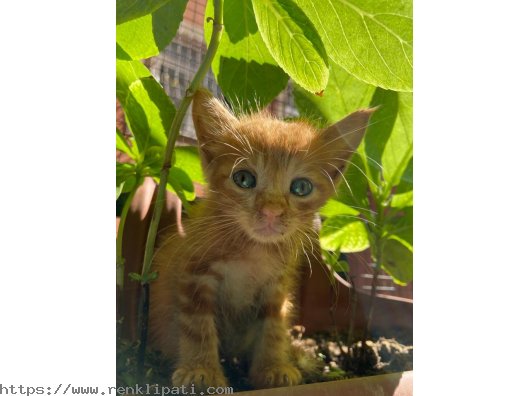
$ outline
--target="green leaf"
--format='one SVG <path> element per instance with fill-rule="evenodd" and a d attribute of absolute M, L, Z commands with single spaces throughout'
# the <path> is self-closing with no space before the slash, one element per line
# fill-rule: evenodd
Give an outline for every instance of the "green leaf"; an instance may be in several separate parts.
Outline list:
<path fill-rule="evenodd" d="M 131 139 L 129 144 L 125 137 L 121 133 L 117 128 L 116 131 L 116 149 L 128 155 L 131 159 L 138 160 L 139 154 L 137 150 L 137 146 L 135 143 L 134 139 Z"/>
<path fill-rule="evenodd" d="M 358 150 L 366 165 L 366 173 L 372 182 L 370 188 L 380 198 L 386 199 L 394 186 L 398 185 L 402 175 L 406 168 L 407 164 L 412 157 L 413 148 L 412 133 L 412 94 L 385 90 L 378 87 L 371 101 L 371 107 L 379 106 L 378 110 L 372 116 L 364 139 Z"/>
<path fill-rule="evenodd" d="M 291 0 L 253 0 L 253 7 L 257 24 L 263 40 L 274 59 L 297 83 L 307 90 L 314 93 L 322 91 L 326 87 L 328 79 L 328 62 L 326 52 L 319 36 L 312 23 L 301 9 Z"/>
<path fill-rule="evenodd" d="M 155 11 L 170 0 L 116 0 L 116 24 L 120 24 L 127 21 L 144 16 L 151 13 Z"/>
<path fill-rule="evenodd" d="M 197 148 L 192 146 L 180 146 L 175 149 L 173 157 L 175 160 L 172 166 L 183 169 L 192 181 L 202 184 L 206 183 L 202 170 L 201 164 L 201 160 Z"/>
<path fill-rule="evenodd" d="M 149 168 L 149 175 L 154 176 L 159 176 L 163 165 L 165 147 L 157 146 L 152 146 L 147 149 L 144 156 L 143 165 Z"/>
<path fill-rule="evenodd" d="M 225 0 L 224 5 L 224 31 L 215 57 L 212 63 L 212 69 L 218 83 L 227 99 L 235 106 L 246 112 L 261 109 L 274 99 L 286 86 L 288 81 L 288 76 L 277 64 L 269 52 L 261 36 L 256 23 L 251 0 Z M 212 22 L 207 22 L 207 17 L 214 17 L 213 1 L 209 0 L 205 11 L 204 30 L 205 40 L 209 43 L 212 31 Z"/>
<path fill-rule="evenodd" d="M 167 134 L 170 128 L 175 112 L 174 105 L 161 86 L 144 66 L 138 61 L 126 61 L 116 60 L 117 70 L 117 87 L 116 91 L 119 101 L 125 112 L 127 124 L 134 136 L 140 153 L 144 153 L 149 146 L 164 146 L 167 141 Z"/>
<path fill-rule="evenodd" d="M 330 261 L 330 265 L 333 270 L 334 271 L 338 273 L 346 273 L 348 274 L 350 270 L 349 264 L 347 261 L 341 260 L 332 260 L 334 261 Z"/>
<path fill-rule="evenodd" d="M 325 89 L 323 96 L 316 95 L 305 90 L 297 84 L 294 85 L 294 97 L 297 108 L 302 116 L 309 119 L 314 120 L 321 126 L 330 124 L 338 121 L 355 111 L 361 108 L 368 108 L 376 88 L 357 79 L 352 75 L 333 62 L 330 62 L 329 78 L 327 87 Z"/>
<path fill-rule="evenodd" d="M 401 208 L 413 206 L 413 190 L 412 190 L 399 194 L 397 194 L 393 195 L 390 204 L 391 207 L 397 208 Z"/>
<path fill-rule="evenodd" d="M 330 58 L 349 72 L 364 82 L 384 88 L 399 91 L 412 91 L 413 55 L 413 35 L 412 0 L 395 0 L 389 1 L 367 0 L 294 0 L 310 19 L 319 33 Z"/>
<path fill-rule="evenodd" d="M 131 176 L 135 176 L 136 172 L 136 166 L 132 164 L 116 162 L 116 186 L 118 186 L 126 180 Z"/>
<path fill-rule="evenodd" d="M 116 162 L 116 196 L 132 191 L 136 185 L 140 185 L 144 179 L 138 177 L 136 173 L 136 166 L 132 164 Z"/>
<path fill-rule="evenodd" d="M 413 206 L 413 159 L 411 158 L 407 164 L 396 190 L 392 196 L 390 203 L 390 206 L 396 208 L 403 208 Z"/>
<path fill-rule="evenodd" d="M 346 215 L 339 215 L 326 219 L 323 223 L 320 235 L 320 242 L 323 249 L 334 251 L 338 250 L 345 253 L 362 251 L 369 247 L 369 243 L 367 231 L 363 222 L 357 220 L 356 216 Z"/>
<path fill-rule="evenodd" d="M 182 200 L 191 201 L 195 199 L 194 185 L 193 185 L 192 181 L 186 172 L 180 168 L 172 167 L 169 172 L 168 181 L 167 185 L 171 191 L 176 193 Z"/>
<path fill-rule="evenodd" d="M 405 285 L 413 279 L 413 254 L 411 250 L 396 237 L 391 237 L 385 241 L 383 245 L 382 262 L 382 268 L 393 278 L 394 282 L 401 285 Z"/>
<path fill-rule="evenodd" d="M 121 183 L 120 184 L 116 186 L 116 200 L 118 199 L 122 192 L 124 184 L 126 183 L 123 182 Z"/>
<path fill-rule="evenodd" d="M 341 252 L 339 251 L 329 251 L 324 249 L 321 251 L 324 262 L 330 266 L 332 270 L 339 273 L 339 272 L 344 273 L 342 272 L 348 273 L 350 269 L 348 262 L 339 259 Z M 330 280 L 332 284 L 335 280 L 332 276 Z"/>
<path fill-rule="evenodd" d="M 385 238 L 392 238 L 396 239 L 406 246 L 409 250 L 413 251 L 413 206 L 403 208 L 387 219 L 385 229 L 386 233 Z"/>
<path fill-rule="evenodd" d="M 360 212 L 345 204 L 334 199 L 329 199 L 324 206 L 320 209 L 319 213 L 323 216 L 329 218 L 327 217 L 332 217 L 338 215 L 346 215 L 357 216 Z"/>
<path fill-rule="evenodd" d="M 180 200 L 185 208 L 189 208 L 189 200 L 194 200 L 195 196 L 194 190 L 194 186 L 192 182 L 186 173 L 182 169 L 176 168 L 171 168 L 168 177 L 166 187 L 167 191 L 169 191 L 177 195 Z M 160 177 L 156 175 L 152 176 L 153 180 L 158 184 L 160 183 Z"/>
<path fill-rule="evenodd" d="M 137 281 L 141 281 L 142 279 L 141 274 L 137 273 L 134 273 L 132 272 L 127 275 L 133 280 Z"/>
<path fill-rule="evenodd" d="M 120 24 L 116 28 L 116 39 L 118 47 L 117 54 L 117 58 L 122 60 L 143 59 L 158 55 L 172 40 L 176 34 L 187 4 L 187 0 L 170 0 L 152 13 L 147 14 L 139 18 Z"/>
<path fill-rule="evenodd" d="M 345 172 L 343 181 L 338 185 L 336 199 L 359 210 L 361 212 L 371 218 L 372 211 L 370 208 L 370 204 L 367 193 L 369 184 L 369 178 L 367 175 L 363 157 L 357 154 L 354 154 Z"/>
<path fill-rule="evenodd" d="M 386 188 L 389 189 L 399 184 L 403 174 L 407 166 L 413 155 L 413 128 L 412 93 L 398 93 L 398 114 L 391 135 L 386 144 L 381 161 L 383 168 L 383 176 L 387 184 Z M 412 175 L 410 181 L 412 184 Z"/>

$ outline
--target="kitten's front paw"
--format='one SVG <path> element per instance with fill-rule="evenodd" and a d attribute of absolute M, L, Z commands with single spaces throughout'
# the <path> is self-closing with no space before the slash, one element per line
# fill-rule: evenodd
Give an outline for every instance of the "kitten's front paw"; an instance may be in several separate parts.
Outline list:
<path fill-rule="evenodd" d="M 300 371 L 297 368 L 290 364 L 283 364 L 281 365 L 271 366 L 258 370 L 252 370 L 250 378 L 253 385 L 258 388 L 266 388 L 288 386 L 296 385 L 300 383 L 302 378 Z"/>
<path fill-rule="evenodd" d="M 189 386 L 194 384 L 197 389 L 204 389 L 208 387 L 226 387 L 228 384 L 226 379 L 221 369 L 220 368 L 216 368 L 200 366 L 182 366 L 174 371 L 172 378 L 172 383 L 174 387 L 177 387 L 183 385 Z"/>

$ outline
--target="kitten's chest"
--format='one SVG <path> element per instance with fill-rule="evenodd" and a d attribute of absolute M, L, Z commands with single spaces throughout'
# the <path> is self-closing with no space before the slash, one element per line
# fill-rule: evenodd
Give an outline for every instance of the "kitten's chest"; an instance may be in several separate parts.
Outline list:
<path fill-rule="evenodd" d="M 213 263 L 213 268 L 218 272 L 222 274 L 222 280 L 219 286 L 218 295 L 221 308 L 229 308 L 229 310 L 239 311 L 244 309 L 255 303 L 265 286 L 275 278 L 279 276 L 284 266 L 276 257 L 260 252 L 252 252 L 244 257 L 221 260 Z"/>

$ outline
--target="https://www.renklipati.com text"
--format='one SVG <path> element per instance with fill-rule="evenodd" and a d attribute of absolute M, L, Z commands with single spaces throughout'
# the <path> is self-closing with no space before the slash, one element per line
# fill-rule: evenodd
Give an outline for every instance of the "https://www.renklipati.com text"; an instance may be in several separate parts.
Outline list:
<path fill-rule="evenodd" d="M 54 395 L 118 395 L 153 395 L 157 396 L 174 395 L 230 395 L 234 393 L 233 387 L 210 387 L 203 389 L 198 389 L 193 385 L 187 386 L 183 385 L 176 387 L 163 386 L 154 384 L 139 385 L 131 386 L 110 386 L 106 387 L 96 386 L 83 386 L 71 384 L 59 384 L 52 386 L 33 386 L 0 384 L 0 395 L 45 395 L 49 396 Z"/>

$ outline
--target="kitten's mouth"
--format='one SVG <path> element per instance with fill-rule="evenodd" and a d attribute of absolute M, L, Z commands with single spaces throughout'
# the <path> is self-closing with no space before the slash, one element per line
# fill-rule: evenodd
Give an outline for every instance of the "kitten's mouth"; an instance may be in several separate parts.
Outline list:
<path fill-rule="evenodd" d="M 258 228 L 254 228 L 256 233 L 264 236 L 281 235 L 283 234 L 283 232 L 280 228 L 275 226 L 271 224 L 266 225 Z"/>
<path fill-rule="evenodd" d="M 283 226 L 279 226 L 271 224 L 267 224 L 265 225 L 261 225 L 253 228 L 251 233 L 253 238 L 261 242 L 275 242 L 283 238 L 285 233 L 285 230 Z"/>

